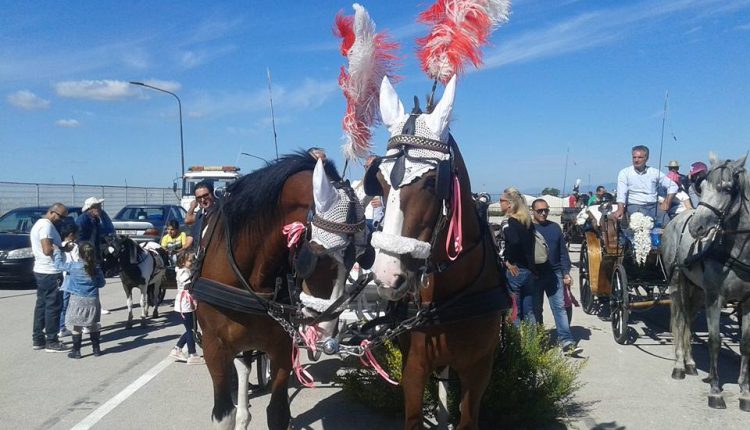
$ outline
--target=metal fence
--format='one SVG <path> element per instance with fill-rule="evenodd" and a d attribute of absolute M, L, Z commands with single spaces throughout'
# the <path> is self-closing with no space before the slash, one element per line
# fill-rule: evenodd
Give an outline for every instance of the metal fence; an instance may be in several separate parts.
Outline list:
<path fill-rule="evenodd" d="M 48 184 L 34 183 L 0 182 L 0 216 L 13 208 L 28 206 L 47 206 L 57 202 L 74 207 L 82 207 L 85 199 L 92 196 L 105 199 L 103 209 L 113 217 L 123 206 L 131 204 L 179 204 L 181 199 L 169 188 L 159 188 L 95 185 Z"/>

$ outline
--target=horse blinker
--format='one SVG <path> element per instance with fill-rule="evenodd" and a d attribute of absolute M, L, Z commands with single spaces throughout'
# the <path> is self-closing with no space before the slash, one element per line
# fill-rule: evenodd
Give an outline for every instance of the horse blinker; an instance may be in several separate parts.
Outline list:
<path fill-rule="evenodd" d="M 294 262 L 294 268 L 298 275 L 304 279 L 310 278 L 317 266 L 319 256 L 311 249 L 309 242 L 305 241 L 301 245 Z"/>

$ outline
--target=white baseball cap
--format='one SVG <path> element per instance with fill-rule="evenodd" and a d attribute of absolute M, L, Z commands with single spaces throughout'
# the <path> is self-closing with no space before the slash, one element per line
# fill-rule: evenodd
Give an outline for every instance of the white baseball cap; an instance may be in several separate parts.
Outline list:
<path fill-rule="evenodd" d="M 82 212 L 84 212 L 91 208 L 91 207 L 96 205 L 100 205 L 104 200 L 103 198 L 101 199 L 94 197 L 90 197 L 86 199 L 82 208 Z"/>

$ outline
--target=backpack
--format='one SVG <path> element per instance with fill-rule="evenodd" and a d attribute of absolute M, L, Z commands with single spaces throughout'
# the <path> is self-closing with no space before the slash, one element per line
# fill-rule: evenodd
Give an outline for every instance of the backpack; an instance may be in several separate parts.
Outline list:
<path fill-rule="evenodd" d="M 534 229 L 534 264 L 542 264 L 548 261 L 548 245 L 542 234 Z"/>

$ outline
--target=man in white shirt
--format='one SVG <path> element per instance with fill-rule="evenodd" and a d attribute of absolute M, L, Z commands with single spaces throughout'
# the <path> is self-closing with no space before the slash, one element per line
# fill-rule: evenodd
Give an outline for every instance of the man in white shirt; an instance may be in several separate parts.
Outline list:
<path fill-rule="evenodd" d="M 62 248 L 61 238 L 55 226 L 63 221 L 68 216 L 68 209 L 61 203 L 54 203 L 48 210 L 46 214 L 35 223 L 30 232 L 30 238 L 32 250 L 35 260 L 33 270 L 37 285 L 37 297 L 34 314 L 32 341 L 33 349 L 44 349 L 48 352 L 61 352 L 68 349 L 58 340 L 58 334 L 60 315 L 62 304 L 62 295 L 59 288 L 63 278 L 61 272 L 55 268 L 52 257 L 55 247 Z"/>
<path fill-rule="evenodd" d="M 626 208 L 629 215 L 639 212 L 652 218 L 663 226 L 668 222 L 667 211 L 670 207 L 672 200 L 678 189 L 677 185 L 659 170 L 645 165 L 649 157 L 649 149 L 645 146 L 640 145 L 632 147 L 632 166 L 622 169 L 618 175 L 616 200 L 619 208 L 612 214 L 618 219 L 622 218 Z M 658 203 L 658 186 L 664 187 L 667 193 L 663 201 Z"/>

